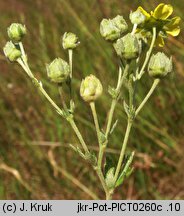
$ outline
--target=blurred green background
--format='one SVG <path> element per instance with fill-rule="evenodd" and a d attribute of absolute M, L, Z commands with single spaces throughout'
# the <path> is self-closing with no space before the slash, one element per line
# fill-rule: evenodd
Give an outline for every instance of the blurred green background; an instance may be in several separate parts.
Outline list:
<path fill-rule="evenodd" d="M 67 60 L 67 53 L 61 48 L 60 39 L 65 31 L 72 31 L 79 36 L 81 43 L 74 55 L 74 64 L 76 112 L 76 120 L 90 147 L 95 150 L 96 144 L 95 132 L 89 107 L 80 99 L 79 92 L 80 79 L 91 73 L 96 75 L 102 82 L 105 90 L 104 95 L 97 103 L 97 109 L 102 127 L 105 125 L 105 120 L 110 104 L 109 96 L 107 92 L 108 85 L 115 85 L 116 81 L 118 66 L 112 47 L 102 39 L 99 33 L 99 24 L 102 18 L 107 17 L 111 18 L 118 14 L 123 15 L 127 20 L 130 10 L 135 10 L 139 5 L 143 6 L 148 10 L 152 10 L 161 1 L 145 0 L 33 0 L 0 0 L 0 45 L 1 49 L 0 60 L 0 199 L 87 199 L 91 198 L 63 175 L 63 170 L 68 172 L 102 198 L 104 198 L 103 192 L 96 176 L 89 166 L 84 163 L 68 146 L 69 143 L 76 143 L 77 139 L 67 123 L 56 114 L 50 106 L 32 85 L 18 65 L 8 63 L 3 54 L 2 49 L 7 40 L 6 28 L 13 22 L 25 23 L 28 30 L 24 43 L 31 67 L 38 79 L 42 80 L 44 86 L 52 97 L 60 104 L 60 100 L 56 86 L 48 82 L 44 65 L 59 56 Z M 184 159 L 183 155 L 184 151 L 184 44 L 183 19 L 181 25 L 182 32 L 178 38 L 169 38 L 164 49 L 169 55 L 173 55 L 175 70 L 173 75 L 162 81 L 151 99 L 135 123 L 129 143 L 128 151 L 135 150 L 137 155 L 134 160 L 135 171 L 132 175 L 115 194 L 114 199 L 184 199 Z M 122 104 L 119 104 L 116 113 L 116 118 L 120 118 L 116 131 L 112 136 L 108 151 L 111 157 L 117 158 L 125 130 L 126 122 Z M 146 75 L 138 87 L 137 105 L 144 96 L 153 81 Z M 175 7 L 175 14 L 183 17 L 184 5 L 182 0 L 161 2 L 170 3 Z M 62 174 L 53 169 L 51 157 L 51 149 L 58 166 L 62 168 Z"/>

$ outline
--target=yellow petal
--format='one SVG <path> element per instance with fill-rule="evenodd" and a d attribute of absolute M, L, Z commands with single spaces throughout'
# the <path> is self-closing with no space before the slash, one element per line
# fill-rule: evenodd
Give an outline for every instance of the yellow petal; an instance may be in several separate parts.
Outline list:
<path fill-rule="evenodd" d="M 164 39 L 160 36 L 158 34 L 157 40 L 156 38 L 155 44 L 159 46 L 159 47 L 163 47 L 165 44 Z"/>
<path fill-rule="evenodd" d="M 179 24 L 181 20 L 181 18 L 179 17 L 175 17 L 173 18 L 172 18 L 170 22 L 166 25 L 165 24 L 164 28 L 168 34 L 173 35 L 171 36 L 175 36 L 179 35 L 180 31 L 180 27 Z"/>
<path fill-rule="evenodd" d="M 140 6 L 139 6 L 137 10 L 139 10 L 143 13 L 141 14 L 145 14 L 144 15 L 147 19 L 150 18 L 150 14 L 146 11 Z"/>
<path fill-rule="evenodd" d="M 181 31 L 179 27 L 175 29 L 174 29 L 171 31 L 166 31 L 167 33 L 174 37 L 178 36 L 180 32 Z"/>
<path fill-rule="evenodd" d="M 167 5 L 163 3 L 159 4 L 156 8 L 153 13 L 153 17 L 157 19 L 161 19 L 164 20 L 168 18 L 173 12 L 173 7 L 171 5 Z"/>

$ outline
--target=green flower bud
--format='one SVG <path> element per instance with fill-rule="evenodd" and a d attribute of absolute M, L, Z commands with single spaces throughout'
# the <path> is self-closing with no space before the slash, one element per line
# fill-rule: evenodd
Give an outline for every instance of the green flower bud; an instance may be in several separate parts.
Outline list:
<path fill-rule="evenodd" d="M 132 23 L 132 24 L 136 24 L 139 25 L 145 22 L 146 18 L 146 17 L 139 9 L 135 11 L 130 13 L 130 19 Z"/>
<path fill-rule="evenodd" d="M 121 34 L 125 33 L 128 29 L 128 25 L 123 17 L 124 16 L 117 15 L 116 17 L 112 19 L 113 22 L 115 26 L 119 29 Z"/>
<path fill-rule="evenodd" d="M 73 49 L 77 47 L 80 43 L 78 40 L 78 38 L 74 33 L 68 32 L 70 33 L 65 32 L 65 34 L 63 36 L 62 40 L 62 44 L 64 49 Z"/>
<path fill-rule="evenodd" d="M 172 57 L 169 59 L 164 53 L 160 52 L 159 52 L 155 55 L 153 54 L 150 60 L 148 67 L 148 71 L 150 76 L 156 78 L 161 78 L 165 77 L 168 73 L 172 72 L 173 68 Z"/>
<path fill-rule="evenodd" d="M 12 24 L 11 24 L 7 31 L 8 33 L 9 38 L 15 43 L 17 43 L 21 41 L 26 33 L 26 29 L 25 25 L 23 25 L 18 23 L 14 23 Z"/>
<path fill-rule="evenodd" d="M 89 102 L 95 101 L 102 93 L 103 92 L 103 88 L 101 83 L 100 80 L 93 75 L 89 75 L 91 76 L 87 76 L 84 80 L 83 79 L 80 87 L 80 94 L 84 101 Z"/>
<path fill-rule="evenodd" d="M 129 33 L 127 35 L 117 40 L 115 44 L 114 42 L 114 47 L 116 51 L 118 56 L 127 60 L 134 59 L 136 59 L 138 56 L 140 52 L 140 45 L 136 36 Z"/>
<path fill-rule="evenodd" d="M 21 57 L 21 55 L 22 55 L 20 50 L 16 48 L 16 46 L 10 41 L 11 42 L 7 42 L 3 50 L 6 57 L 12 62 L 16 61 L 17 59 Z"/>
<path fill-rule="evenodd" d="M 128 26 L 126 22 L 123 17 L 124 16 L 117 15 L 115 18 L 111 19 L 103 19 L 100 25 L 100 32 L 102 36 L 103 37 L 108 41 L 114 41 L 121 37 L 121 35 L 127 31 L 128 27 Z"/>
<path fill-rule="evenodd" d="M 68 63 L 60 58 L 56 58 L 55 60 L 46 66 L 47 70 L 47 74 L 49 78 L 52 82 L 58 83 L 62 83 L 66 81 L 68 78 L 70 74 L 70 68 Z"/>

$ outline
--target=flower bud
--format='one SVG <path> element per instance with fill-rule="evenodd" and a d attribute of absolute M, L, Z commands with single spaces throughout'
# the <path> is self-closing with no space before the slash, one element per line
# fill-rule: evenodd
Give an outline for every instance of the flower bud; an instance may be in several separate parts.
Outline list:
<path fill-rule="evenodd" d="M 115 26 L 119 29 L 121 34 L 125 33 L 128 29 L 128 26 L 124 18 L 122 17 L 124 16 L 117 15 L 116 17 L 112 19 L 113 22 Z"/>
<path fill-rule="evenodd" d="M 21 55 L 22 55 L 20 50 L 16 48 L 16 46 L 10 41 L 11 42 L 7 42 L 3 50 L 4 50 L 4 53 L 7 58 L 12 62 L 16 61 L 17 59 L 21 57 Z"/>
<path fill-rule="evenodd" d="M 63 36 L 62 40 L 62 44 L 64 49 L 74 49 L 81 43 L 78 41 L 78 37 L 73 33 L 69 32 L 70 33 L 65 32 L 65 34 Z"/>
<path fill-rule="evenodd" d="M 47 72 L 49 79 L 53 82 L 57 83 L 61 83 L 65 82 L 68 78 L 70 74 L 70 68 L 68 63 L 60 58 L 56 58 L 55 60 L 46 66 L 47 70 Z"/>
<path fill-rule="evenodd" d="M 132 24 L 136 24 L 139 25 L 145 22 L 146 18 L 144 14 L 143 14 L 139 9 L 135 11 L 130 13 L 130 19 L 132 23 Z"/>
<path fill-rule="evenodd" d="M 89 75 L 91 76 L 87 76 L 84 80 L 83 79 L 80 87 L 80 94 L 84 101 L 88 102 L 92 102 L 96 100 L 102 93 L 103 92 L 103 88 L 101 83 L 100 80 L 93 75 Z"/>
<path fill-rule="evenodd" d="M 26 33 L 26 29 L 25 25 L 23 25 L 18 23 L 14 23 L 12 24 L 11 24 L 7 31 L 8 33 L 9 38 L 15 43 L 17 43 L 21 41 Z"/>
<path fill-rule="evenodd" d="M 160 52 L 159 52 L 155 55 L 153 54 L 150 60 L 148 67 L 148 71 L 150 76 L 156 78 L 161 78 L 165 77 L 168 73 L 172 72 L 173 68 L 172 57 L 169 59 L 164 53 Z"/>
<path fill-rule="evenodd" d="M 121 37 L 121 35 L 127 31 L 128 27 L 128 26 L 126 22 L 123 17 L 124 16 L 117 15 L 115 18 L 111 19 L 103 19 L 100 25 L 100 32 L 102 36 L 103 37 L 108 41 L 114 41 Z"/>
<path fill-rule="evenodd" d="M 116 51 L 118 56 L 127 60 L 136 59 L 138 57 L 140 50 L 140 46 L 138 40 L 136 36 L 129 33 L 127 35 L 119 39 L 118 39 L 116 43 L 114 43 L 114 47 Z"/>

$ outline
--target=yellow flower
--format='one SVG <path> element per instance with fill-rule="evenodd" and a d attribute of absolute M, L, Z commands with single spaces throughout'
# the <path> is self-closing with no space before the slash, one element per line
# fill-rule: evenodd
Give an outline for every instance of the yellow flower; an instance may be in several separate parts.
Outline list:
<path fill-rule="evenodd" d="M 152 11 L 149 13 L 142 8 L 143 7 L 138 7 L 137 11 L 138 10 L 142 12 L 142 13 L 146 18 L 145 22 L 139 26 L 138 27 L 137 31 L 141 33 L 145 36 L 146 34 L 149 38 L 150 36 L 150 32 L 152 32 L 153 27 L 156 27 L 157 34 L 156 43 L 157 45 L 162 46 L 164 45 L 164 38 L 168 37 L 167 36 L 167 35 L 176 36 L 180 33 L 180 28 L 179 24 L 181 20 L 181 18 L 180 17 L 168 18 L 172 15 L 173 11 L 173 7 L 171 5 L 167 5 L 163 3 L 161 3 L 156 7 L 154 11 Z"/>

